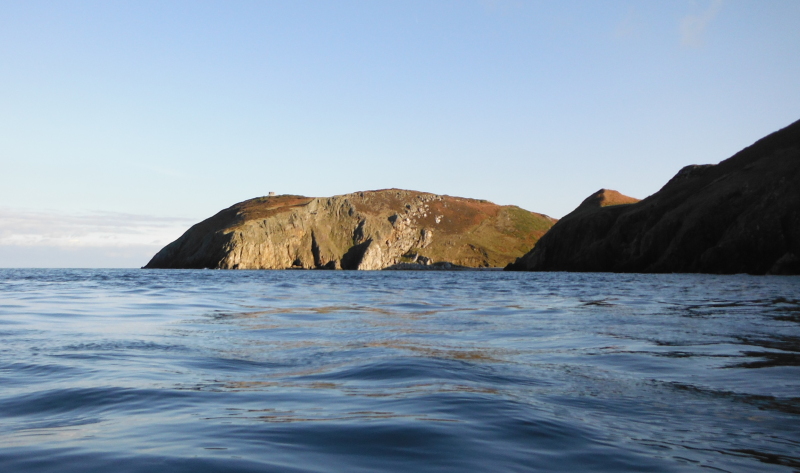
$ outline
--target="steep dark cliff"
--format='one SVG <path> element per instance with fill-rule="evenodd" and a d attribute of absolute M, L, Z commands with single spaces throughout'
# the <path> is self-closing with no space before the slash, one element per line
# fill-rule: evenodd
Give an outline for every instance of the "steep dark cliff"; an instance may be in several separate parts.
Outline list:
<path fill-rule="evenodd" d="M 610 206 L 582 205 L 558 222 L 529 252 L 506 268 L 513 270 L 550 271 L 674 272 L 777 274 L 800 274 L 800 120 L 787 127 L 764 138 L 717 165 L 694 165 L 685 167 L 658 192 L 637 203 Z"/>
<path fill-rule="evenodd" d="M 501 206 L 485 201 L 395 189 L 354 193 L 326 198 L 314 198 L 287 195 L 257 198 L 237 204 L 193 226 L 183 235 L 157 253 L 144 268 L 284 269 L 289 268 L 364 269 L 381 269 L 400 263 L 418 263 L 424 265 L 445 262 L 468 267 L 502 267 L 524 253 L 554 224 L 554 219 L 513 206 Z"/>

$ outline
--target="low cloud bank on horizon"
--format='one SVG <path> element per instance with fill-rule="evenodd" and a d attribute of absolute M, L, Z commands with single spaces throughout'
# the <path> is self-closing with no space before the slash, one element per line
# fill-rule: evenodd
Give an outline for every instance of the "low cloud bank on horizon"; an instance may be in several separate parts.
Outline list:
<path fill-rule="evenodd" d="M 83 214 L 69 214 L 53 212 L 28 211 L 0 208 L 0 267 L 138 267 L 144 265 L 155 252 L 181 235 L 193 222 L 187 219 L 108 212 L 99 212 Z"/>

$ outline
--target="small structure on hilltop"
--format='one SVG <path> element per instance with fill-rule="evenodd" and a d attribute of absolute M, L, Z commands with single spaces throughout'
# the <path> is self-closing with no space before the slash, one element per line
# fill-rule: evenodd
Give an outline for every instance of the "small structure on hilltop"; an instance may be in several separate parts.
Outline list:
<path fill-rule="evenodd" d="M 554 223 L 554 219 L 513 206 L 500 206 L 484 201 L 397 189 L 385 189 L 318 198 L 284 195 L 253 199 L 236 204 L 193 226 L 182 236 L 162 249 L 148 264 L 148 268 L 284 269 L 292 268 L 321 269 L 383 269 L 401 263 L 417 263 L 421 266 L 449 269 L 459 266 L 476 268 L 505 266 L 528 251 Z"/>

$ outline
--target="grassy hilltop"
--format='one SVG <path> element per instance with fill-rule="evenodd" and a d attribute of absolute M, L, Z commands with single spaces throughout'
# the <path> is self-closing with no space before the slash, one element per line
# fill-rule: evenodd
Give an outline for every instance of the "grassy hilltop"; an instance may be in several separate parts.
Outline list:
<path fill-rule="evenodd" d="M 238 203 L 195 225 L 177 240 L 164 248 L 144 267 L 158 268 L 282 269 L 286 268 L 381 269 L 402 263 L 430 264 L 445 262 L 466 267 L 497 267 L 506 265 L 528 251 L 555 222 L 552 218 L 513 206 L 500 206 L 487 201 L 396 189 L 384 189 L 323 198 L 315 198 L 292 195 L 261 197 Z"/>

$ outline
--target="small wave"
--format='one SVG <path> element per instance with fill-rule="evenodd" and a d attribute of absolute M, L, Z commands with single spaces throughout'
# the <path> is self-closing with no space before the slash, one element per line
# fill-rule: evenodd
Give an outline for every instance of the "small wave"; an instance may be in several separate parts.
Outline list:
<path fill-rule="evenodd" d="M 129 389 L 114 387 L 106 388 L 73 388 L 57 389 L 7 396 L 0 399 L 0 416 L 7 417 L 58 415 L 78 411 L 82 413 L 112 410 L 131 411 L 159 411 L 166 404 L 174 407 L 180 405 L 179 401 L 188 398 L 187 394 L 178 391 L 154 389 Z"/>

